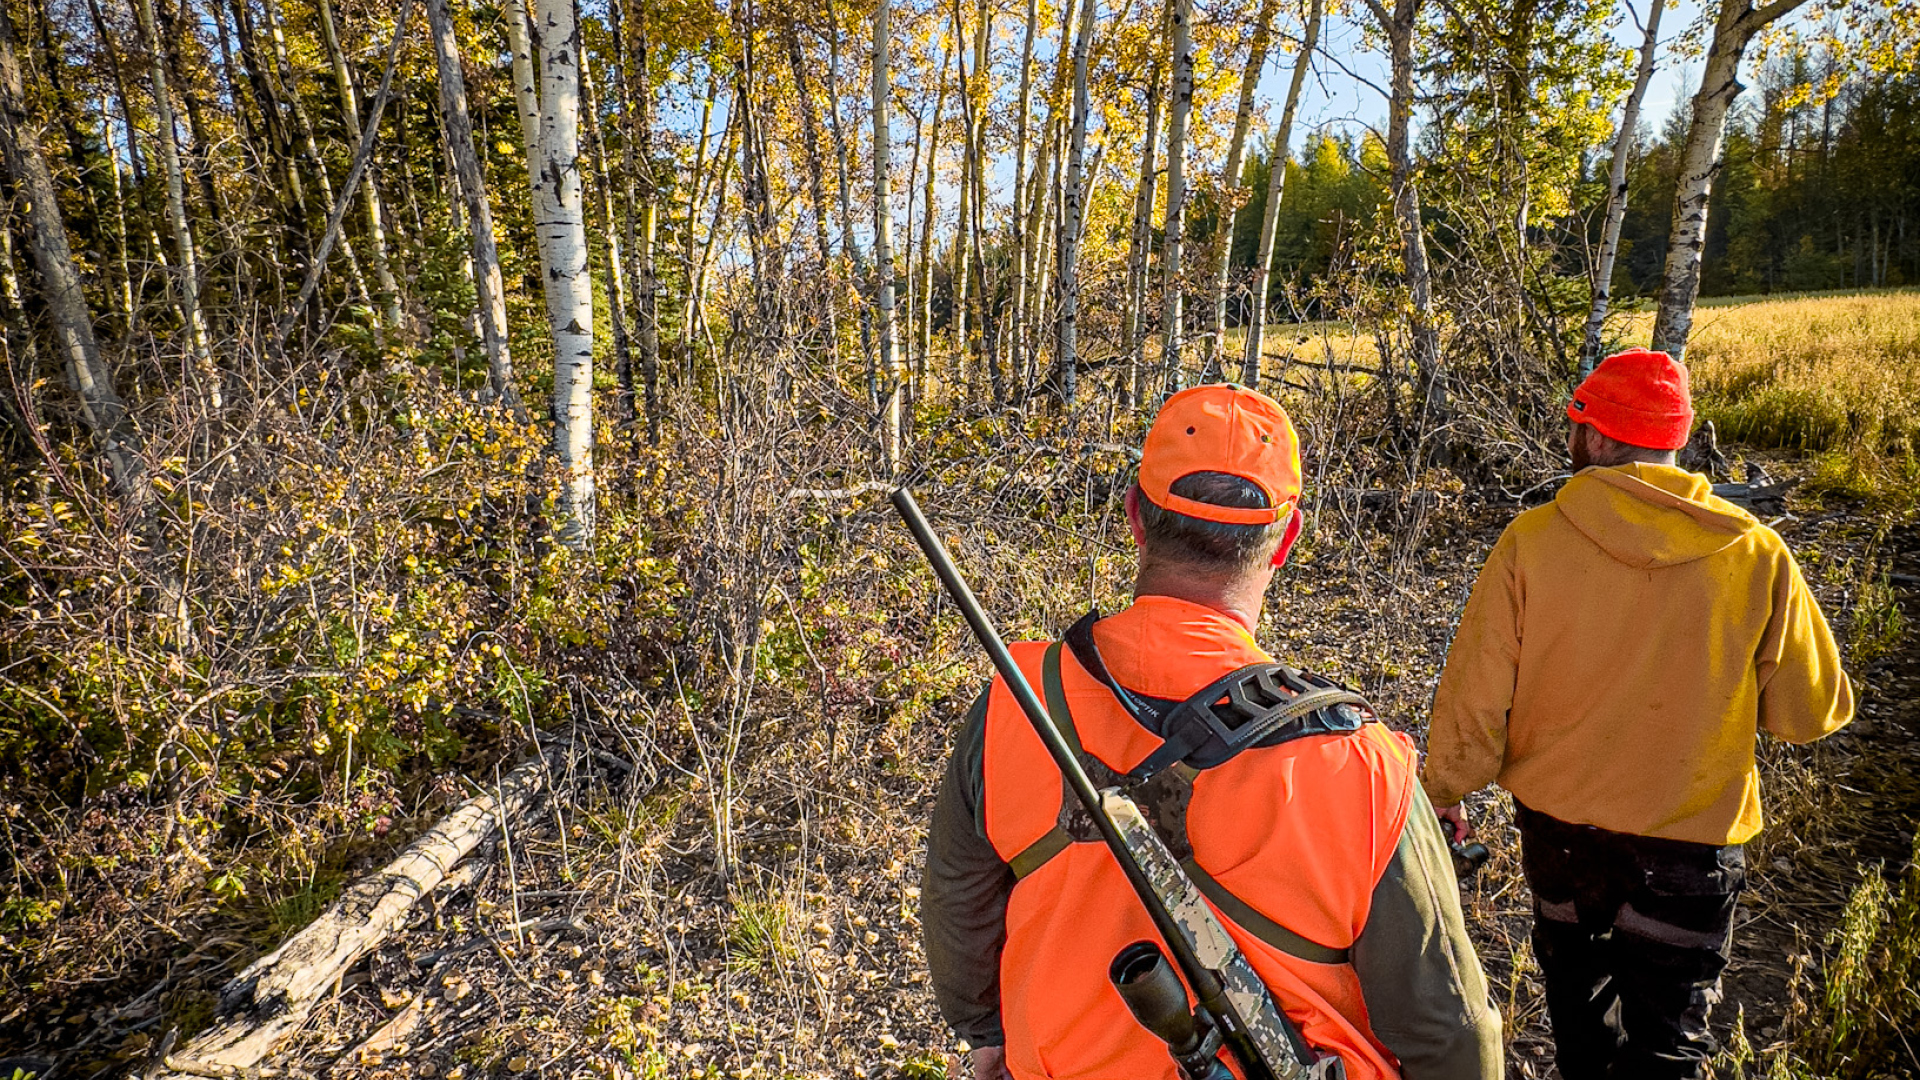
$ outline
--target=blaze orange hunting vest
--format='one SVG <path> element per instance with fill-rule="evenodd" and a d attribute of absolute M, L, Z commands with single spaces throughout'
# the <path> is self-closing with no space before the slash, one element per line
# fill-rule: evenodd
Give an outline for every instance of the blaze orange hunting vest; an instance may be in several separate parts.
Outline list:
<path fill-rule="evenodd" d="M 1399 1077 L 1397 1063 L 1372 1033 L 1357 977 L 1345 957 L 1366 924 L 1372 893 L 1399 842 L 1415 783 L 1416 759 L 1410 739 L 1369 722 L 1353 733 L 1316 735 L 1244 752 L 1196 776 L 1187 818 L 1193 853 L 1211 900 L 1223 890 L 1237 920 L 1216 899 L 1213 906 L 1277 1001 L 1310 1045 L 1342 1056 L 1353 1080 Z M 1001 967 L 1001 1002 L 1008 1066 L 1017 1080 L 1174 1080 L 1177 1073 L 1164 1045 L 1137 1024 L 1107 979 L 1108 964 L 1122 947 L 1157 934 L 1115 861 L 1100 842 L 1077 842 L 1036 860 L 1032 848 L 1055 831 L 1064 793 L 1060 774 L 1003 682 L 996 678 L 989 696 L 983 765 L 985 831 L 1000 857 L 1024 872 L 1010 894 Z M 1114 678 L 1135 693 L 1177 702 L 1237 668 L 1271 661 L 1239 624 L 1215 610 L 1171 598 L 1150 596 L 1094 626 L 1094 638 Z M 1059 659 L 1059 684 L 1084 751 L 1122 774 L 1146 758 L 1162 741 L 1142 726 L 1068 653 Z M 1014 644 L 1011 652 L 1036 691 L 1043 685 L 1044 641 Z"/>

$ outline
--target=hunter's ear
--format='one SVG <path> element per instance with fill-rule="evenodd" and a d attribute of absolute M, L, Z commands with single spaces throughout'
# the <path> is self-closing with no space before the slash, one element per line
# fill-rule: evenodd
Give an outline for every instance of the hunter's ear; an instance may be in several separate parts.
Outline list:
<path fill-rule="evenodd" d="M 1304 512 L 1296 505 L 1291 514 L 1282 539 L 1273 556 L 1271 564 L 1274 568 L 1281 568 L 1286 562 L 1292 549 L 1302 530 L 1304 522 Z"/>
<path fill-rule="evenodd" d="M 1140 488 L 1137 484 L 1129 488 L 1125 498 L 1125 511 L 1132 537 L 1137 548 L 1142 547 L 1144 539 L 1144 528 L 1139 501 L 1141 496 Z"/>

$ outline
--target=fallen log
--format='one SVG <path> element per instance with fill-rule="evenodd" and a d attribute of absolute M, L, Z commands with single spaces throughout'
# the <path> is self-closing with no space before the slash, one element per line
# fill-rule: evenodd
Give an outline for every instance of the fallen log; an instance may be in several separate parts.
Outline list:
<path fill-rule="evenodd" d="M 174 1064 L 153 1074 L 158 1077 L 266 1075 L 256 1067 L 280 1041 L 302 1027 L 312 1009 L 347 971 L 401 923 L 415 902 L 432 892 L 458 863 L 499 826 L 524 811 L 546 783 L 550 765 L 544 756 L 516 766 L 501 782 L 497 792 L 484 792 L 466 801 L 382 869 L 356 882 L 313 923 L 296 933 L 274 951 L 251 964 L 223 987 L 215 1024 L 172 1056 Z"/>

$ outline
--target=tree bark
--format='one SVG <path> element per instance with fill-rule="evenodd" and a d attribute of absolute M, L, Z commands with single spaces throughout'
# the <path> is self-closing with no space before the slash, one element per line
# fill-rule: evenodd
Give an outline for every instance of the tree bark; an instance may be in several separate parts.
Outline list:
<path fill-rule="evenodd" d="M 573 0 L 536 0 L 536 32 L 540 57 L 540 140 L 533 196 L 534 225 L 543 272 L 548 319 L 554 339 L 555 377 L 552 400 L 555 450 L 564 475 L 559 536 L 568 547 L 585 548 L 593 537 L 595 504 L 591 399 L 593 363 L 593 305 L 579 150 L 580 38 Z"/>
<path fill-rule="evenodd" d="M 374 165 L 369 159 L 361 176 L 368 240 L 385 321 L 390 327 L 401 328 L 403 320 L 399 287 L 390 263 L 381 197 Z M 362 130 L 354 86 L 339 39 L 331 0 L 319 0 L 321 28 L 337 88 L 343 105 L 342 120 L 350 139 L 357 145 L 362 142 Z M 351 192 L 354 186 L 349 182 L 342 189 Z M 380 113 L 376 110 L 373 123 L 377 125 Z"/>
<path fill-rule="evenodd" d="M 530 183 L 537 183 L 541 115 L 539 77 L 536 66 L 534 32 L 526 0 L 503 0 L 502 11 L 510 52 L 510 66 L 514 100 Z"/>
<path fill-rule="evenodd" d="M 1250 387 L 1258 387 L 1269 298 L 1272 256 L 1279 212 L 1284 194 L 1286 170 L 1290 155 L 1291 133 L 1303 87 L 1318 38 L 1324 12 L 1324 0 L 1309 0 L 1309 10 L 1303 33 L 1300 53 L 1296 59 L 1279 126 L 1273 135 L 1262 227 L 1255 256 L 1248 327 L 1241 367 L 1241 382 Z"/>
<path fill-rule="evenodd" d="M 881 388 L 882 465 L 889 476 L 899 474 L 904 438 L 903 389 L 896 348 L 894 318 L 894 284 L 895 268 L 892 247 L 890 100 L 890 0 L 878 0 L 873 20 L 872 83 L 872 114 L 874 210 L 876 342 Z"/>
<path fill-rule="evenodd" d="M 1182 388 L 1183 315 L 1183 259 L 1186 189 L 1184 171 L 1186 131 L 1194 93 L 1194 59 L 1191 41 L 1192 0 L 1172 0 L 1171 37 L 1172 92 L 1169 110 L 1167 156 L 1167 189 L 1163 249 L 1163 387 L 1168 395 Z"/>
<path fill-rule="evenodd" d="M 1807 0 L 1777 0 L 1756 9 L 1749 0 L 1721 0 L 1701 85 L 1692 100 L 1691 117 L 1682 153 L 1675 195 L 1672 228 L 1652 336 L 1652 348 L 1683 358 L 1698 294 L 1706 237 L 1712 182 L 1720 167 L 1726 117 L 1742 86 L 1737 78 L 1745 47 L 1761 29 L 1803 5 Z"/>
<path fill-rule="evenodd" d="M 267 20 L 282 81 L 295 121 L 296 128 L 312 170 L 319 184 L 324 205 L 332 207 L 336 201 L 334 188 L 311 121 L 298 86 L 286 45 L 282 20 L 273 0 L 263 0 L 263 11 Z M 343 233 L 338 236 L 338 243 L 355 295 L 371 307 L 373 296 L 367 284 L 349 237 Z M 380 312 L 372 308 L 375 325 L 379 326 Z"/>
<path fill-rule="evenodd" d="M 1265 65 L 1279 6 L 1278 0 L 1262 0 L 1253 28 L 1226 161 L 1222 171 L 1216 233 L 1210 252 L 1212 257 L 1211 306 L 1207 335 L 1203 347 L 1203 379 L 1225 374 L 1224 340 L 1233 239 L 1238 210 L 1246 199 L 1241 177 L 1243 153 L 1251 122 L 1256 88 Z M 1280 155 L 1284 167 L 1284 146 Z"/>
<path fill-rule="evenodd" d="M 11 15 L 0 6 L 0 153 L 18 196 L 23 197 L 28 246 L 43 284 L 44 297 L 66 373 L 81 403 L 83 420 L 106 462 L 108 477 L 128 519 L 146 539 L 165 616 L 181 644 L 191 640 L 192 625 L 184 591 L 171 562 L 159 506 L 150 482 L 141 440 L 98 347 L 87 302 L 36 125 L 29 112 Z"/>
<path fill-rule="evenodd" d="M 1015 163 L 1012 177 L 1011 238 L 1015 257 L 1012 305 L 1012 337 L 1009 364 L 1014 370 L 1022 372 L 1023 385 L 1032 359 L 1026 354 L 1032 243 L 1029 227 L 1029 204 L 1039 202 L 1041 193 L 1037 178 L 1045 171 L 1045 164 L 1036 158 L 1032 178 L 1027 173 L 1030 116 L 1032 109 L 1032 77 L 1034 44 L 1038 28 L 1038 0 L 1025 0 L 1025 25 L 1019 69 L 1018 94 L 1015 112 Z"/>
<path fill-rule="evenodd" d="M 361 878 L 309 925 L 294 934 L 271 953 L 255 961 L 222 988 L 216 1022 L 150 1075 L 163 1080 L 210 1075 L 208 1070 L 227 1070 L 239 1077 L 263 1060 L 281 1040 L 297 1031 L 348 969 L 402 923 L 414 904 L 437 888 L 455 866 L 498 829 L 517 818 L 547 786 L 554 764 L 542 756 L 517 767 L 495 789 L 468 799 L 379 871 Z"/>
<path fill-rule="evenodd" d="M 374 99 L 367 125 L 358 137 L 356 150 L 343 186 L 332 206 L 318 248 L 294 304 L 276 327 L 276 338 L 283 343 L 300 315 L 313 297 L 325 268 L 327 257 L 335 238 L 340 236 L 344 219 L 360 180 L 369 166 L 380 123 L 390 92 L 400 50 L 405 40 L 407 20 L 411 12 L 412 0 L 400 0 L 393 37 L 390 42 L 380 85 Z M 356 121 L 355 130 L 362 130 Z"/>
<path fill-rule="evenodd" d="M 659 446 L 662 420 L 659 396 L 659 358 L 658 277 L 656 265 L 656 238 L 659 214 L 659 188 L 655 173 L 652 136 L 653 114 L 649 28 L 644 7 L 636 28 L 637 44 L 633 53 L 638 87 L 627 87 L 623 91 L 631 117 L 625 142 L 629 177 L 639 181 L 638 233 L 630 237 L 635 267 L 638 344 L 649 446 Z M 621 10 L 625 0 L 611 0 L 616 50 L 626 56 Z M 701 148 L 704 153 L 712 96 L 710 89 L 702 120 Z M 629 231 L 634 229 L 634 214 L 630 210 L 627 220 Z"/>
<path fill-rule="evenodd" d="M 1415 367 L 1420 376 L 1428 416 L 1445 411 L 1445 389 L 1440 377 L 1438 332 L 1432 315 L 1431 274 L 1425 243 L 1419 196 L 1413 166 L 1410 123 L 1414 105 L 1414 39 L 1421 0 L 1396 0 L 1390 13 L 1379 0 L 1365 0 L 1389 43 L 1391 74 L 1388 131 L 1386 149 L 1389 165 L 1389 188 L 1395 222 L 1401 238 L 1403 273 L 1409 296 L 1409 328 Z"/>
<path fill-rule="evenodd" d="M 467 212 L 482 342 L 488 358 L 488 392 L 485 399 L 502 403 L 519 415 L 525 415 L 513 379 L 502 278 L 484 175 L 475 146 L 454 25 L 449 0 L 425 0 L 436 53 L 441 117 L 460 195 Z"/>
<path fill-rule="evenodd" d="M 1087 192 L 1082 183 L 1089 108 L 1088 61 L 1095 21 L 1095 0 L 1083 0 L 1079 26 L 1072 51 L 1073 79 L 1072 119 L 1059 246 L 1059 324 L 1055 380 L 1061 402 L 1069 409 L 1074 404 L 1077 387 L 1077 348 L 1079 281 L 1078 263 Z"/>
<path fill-rule="evenodd" d="M 1125 304 L 1122 321 L 1126 339 L 1123 343 L 1127 359 L 1120 398 L 1124 405 L 1136 404 L 1144 397 L 1141 383 L 1146 335 L 1146 306 L 1148 291 L 1152 217 L 1158 176 L 1156 160 L 1163 82 L 1165 75 L 1162 53 L 1155 48 L 1147 79 L 1145 130 L 1135 195 L 1128 253 Z"/>
<path fill-rule="evenodd" d="M 210 340 L 200 302 L 199 266 L 196 244 L 185 206 L 185 183 L 165 62 L 159 39 L 153 0 L 137 0 L 135 7 L 150 55 L 150 73 L 165 172 L 168 215 L 179 265 L 178 271 L 181 318 L 187 333 L 189 349 L 201 381 L 200 391 L 207 406 L 214 411 L 224 407 L 221 377 L 212 360 Z"/>
<path fill-rule="evenodd" d="M 948 68 L 942 64 L 929 132 L 921 216 L 921 234 L 918 253 L 917 342 L 914 363 L 918 397 L 926 394 L 925 384 L 932 346 L 933 230 L 936 213 L 936 189 L 941 123 L 946 98 Z"/>
<path fill-rule="evenodd" d="M 1576 381 L 1582 381 L 1599 360 L 1606 317 L 1610 306 L 1611 284 L 1627 202 L 1627 169 L 1637 131 L 1640 108 L 1655 65 L 1659 25 L 1665 0 L 1650 0 L 1650 9 L 1645 27 L 1634 84 L 1625 100 L 1621 122 L 1616 137 L 1610 166 L 1607 209 L 1592 278 L 1593 300 L 1585 330 Z"/>

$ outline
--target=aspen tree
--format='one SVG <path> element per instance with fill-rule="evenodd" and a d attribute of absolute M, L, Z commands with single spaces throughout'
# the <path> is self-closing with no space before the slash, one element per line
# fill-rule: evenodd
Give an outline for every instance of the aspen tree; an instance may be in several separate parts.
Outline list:
<path fill-rule="evenodd" d="M 375 166 L 368 162 L 361 177 L 370 253 L 387 324 L 398 328 L 402 322 L 400 291 L 389 260 L 382 204 Z M 356 145 L 361 142 L 362 132 L 354 86 L 338 36 L 331 0 L 318 0 L 322 34 L 343 108 L 342 119 L 349 137 Z"/>
<path fill-rule="evenodd" d="M 530 13 L 527 6 L 530 0 L 502 0 L 501 15 L 507 32 L 514 103 L 530 182 L 537 182 L 541 114 L 540 105 L 539 76 L 536 65 L 534 36 Z"/>
<path fill-rule="evenodd" d="M 1278 0 L 1262 0 L 1250 37 L 1248 57 L 1242 75 L 1240 94 L 1219 189 L 1221 202 L 1211 249 L 1210 309 L 1207 333 L 1203 346 L 1203 379 L 1224 373 L 1226 362 L 1224 340 L 1235 219 L 1245 197 L 1241 179 L 1243 154 L 1251 122 L 1256 88 L 1265 66 L 1279 7 Z"/>
<path fill-rule="evenodd" d="M 932 344 L 933 312 L 933 236 L 936 217 L 936 187 L 941 125 L 948 85 L 948 67 L 942 63 L 929 132 L 921 218 L 921 235 L 918 254 L 917 341 L 914 363 L 917 383 L 923 388 L 916 392 L 923 395 Z"/>
<path fill-rule="evenodd" d="M 1191 41 L 1192 0 L 1172 0 L 1171 37 L 1172 92 L 1169 107 L 1167 154 L 1167 189 L 1163 249 L 1164 294 L 1162 298 L 1163 384 L 1165 394 L 1177 391 L 1182 386 L 1183 312 L 1183 257 L 1186 191 L 1184 165 L 1188 121 L 1194 93 L 1194 59 Z"/>
<path fill-rule="evenodd" d="M 1077 389 L 1077 352 L 1078 306 L 1080 287 L 1078 263 L 1087 194 L 1083 181 L 1084 156 L 1090 105 L 1088 82 L 1089 51 L 1094 28 L 1096 0 L 1081 0 L 1080 24 L 1072 50 L 1073 80 L 1072 120 L 1059 247 L 1060 308 L 1055 380 L 1062 403 L 1071 408 Z"/>
<path fill-rule="evenodd" d="M 573 0 L 537 0 L 535 11 L 540 67 L 540 122 L 539 155 L 533 190 L 534 224 L 542 268 L 548 318 L 554 340 L 555 372 L 552 398 L 553 442 L 563 475 L 559 533 L 563 542 L 578 549 L 590 543 L 594 529 L 595 495 L 591 401 L 593 362 L 593 300 L 585 225 L 579 141 L 580 38 Z"/>
<path fill-rule="evenodd" d="M 1758 7 L 1749 0 L 1720 0 L 1701 84 L 1692 99 L 1691 114 L 1682 150 L 1673 206 L 1672 226 L 1652 336 L 1652 348 L 1681 358 L 1685 351 L 1699 290 L 1713 180 L 1720 167 L 1726 121 L 1731 105 L 1743 88 L 1738 77 L 1745 48 L 1762 29 L 1802 6 L 1808 0 L 1776 0 Z"/>
<path fill-rule="evenodd" d="M 1015 252 L 1010 366 L 1024 373 L 1028 370 L 1032 359 L 1027 356 L 1026 327 L 1029 311 L 1030 256 L 1029 203 L 1038 202 L 1037 178 L 1046 170 L 1044 164 L 1036 159 L 1031 179 L 1027 172 L 1030 115 L 1032 110 L 1032 77 L 1034 46 L 1038 28 L 1038 0 L 1025 0 L 1025 22 L 1019 66 L 1018 94 L 1014 117 L 1015 131 L 1015 157 L 1011 206 L 1012 246 Z"/>
<path fill-rule="evenodd" d="M 607 166 L 605 141 L 602 134 L 594 82 L 586 52 L 582 50 L 579 55 L 582 109 L 607 255 L 607 284 L 616 378 L 619 388 L 616 417 L 623 425 L 637 421 L 632 349 L 627 320 L 628 314 L 620 217 L 615 210 L 612 184 Z"/>
<path fill-rule="evenodd" d="M 876 340 L 882 404 L 881 413 L 883 466 L 890 476 L 899 474 L 904 430 L 902 375 L 897 360 L 894 319 L 894 266 L 892 246 L 892 211 L 890 199 L 891 143 L 889 123 L 890 73 L 890 0 L 879 0 L 874 13 L 872 59 L 872 114 L 874 210 Z"/>
<path fill-rule="evenodd" d="M 1324 0 L 1309 0 L 1309 9 L 1279 125 L 1273 134 L 1269 155 L 1269 172 L 1262 226 L 1254 261 L 1249 320 L 1242 361 L 1240 381 L 1251 388 L 1258 385 L 1269 299 L 1272 256 L 1280 206 L 1284 193 L 1291 135 L 1297 108 L 1319 34 L 1324 10 Z"/>
<path fill-rule="evenodd" d="M 1149 275 L 1148 268 L 1152 218 L 1157 182 L 1156 156 L 1165 72 L 1163 54 L 1159 49 L 1151 49 L 1152 56 L 1146 81 L 1145 128 L 1133 209 L 1127 261 L 1127 280 L 1122 321 L 1125 337 L 1123 344 L 1127 360 L 1120 397 L 1124 405 L 1138 404 L 1143 397 L 1141 381 L 1147 327 L 1146 307 Z"/>
<path fill-rule="evenodd" d="M 1585 329 L 1576 381 L 1583 380 L 1598 360 L 1611 294 L 1611 281 L 1627 205 L 1627 169 L 1637 131 L 1640 108 L 1655 65 L 1659 24 L 1665 0 L 1650 0 L 1650 8 L 1644 28 L 1634 83 L 1625 100 L 1620 125 L 1615 137 L 1610 167 L 1607 205 L 1601 238 L 1592 271 L 1592 303 Z"/>
<path fill-rule="evenodd" d="M 29 250 L 42 282 L 45 301 L 64 368 L 81 403 L 83 420 L 106 462 L 109 479 L 132 525 L 145 535 L 165 614 L 182 644 L 192 639 L 192 623 L 184 591 L 172 566 L 140 438 L 100 351 L 53 180 L 33 118 L 28 114 L 26 93 L 11 14 L 0 6 L 0 156 L 22 202 Z M 8 287 L 16 287 L 9 272 Z"/>
<path fill-rule="evenodd" d="M 136 13 L 151 56 L 150 75 L 166 181 L 167 212 L 179 265 L 177 274 L 179 303 L 191 355 L 200 379 L 200 391 L 208 408 L 218 410 L 223 407 L 223 388 L 212 358 L 210 340 L 200 301 L 199 263 L 196 242 L 187 213 L 184 192 L 184 178 L 164 55 L 159 43 L 153 0 L 136 0 Z"/>
<path fill-rule="evenodd" d="M 1386 150 L 1389 166 L 1389 185 L 1393 216 L 1400 236 L 1404 278 L 1410 303 L 1410 333 L 1415 367 L 1420 376 L 1426 408 L 1430 414 L 1445 409 L 1445 390 L 1440 378 L 1438 333 L 1432 312 L 1431 277 L 1421 218 L 1420 199 L 1413 170 L 1410 124 L 1415 102 L 1414 39 L 1421 0 L 1394 0 L 1391 12 L 1378 0 L 1364 0 L 1389 43 L 1391 80 Z"/>
<path fill-rule="evenodd" d="M 430 31 L 435 47 L 441 119 L 460 199 L 466 210 L 477 299 L 480 334 L 488 360 L 488 400 L 500 402 L 519 414 L 523 412 L 514 384 L 507 328 L 503 284 L 484 174 L 475 148 L 458 47 L 449 0 L 426 0 Z"/>
<path fill-rule="evenodd" d="M 294 117 L 296 130 L 320 189 L 324 205 L 330 208 L 336 203 L 335 192 L 308 113 L 293 72 L 277 5 L 271 0 L 263 0 L 263 13 L 266 18 L 283 87 Z M 342 233 L 338 237 L 338 245 L 355 295 L 370 306 L 373 298 L 349 237 Z M 373 309 L 373 318 L 377 328 L 381 315 L 379 309 Z"/>

